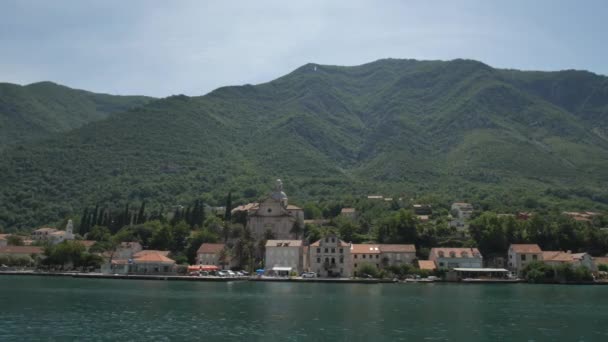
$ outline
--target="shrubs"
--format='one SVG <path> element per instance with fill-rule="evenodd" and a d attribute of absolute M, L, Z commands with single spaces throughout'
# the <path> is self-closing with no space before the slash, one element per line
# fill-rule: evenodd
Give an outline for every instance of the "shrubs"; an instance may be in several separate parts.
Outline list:
<path fill-rule="evenodd" d="M 593 277 L 590 271 L 583 266 L 573 266 L 570 264 L 562 264 L 555 266 L 540 262 L 532 262 L 525 267 L 522 271 L 523 278 L 532 283 L 552 283 L 557 282 L 561 283 L 566 282 L 580 282 L 593 281 Z"/>
<path fill-rule="evenodd" d="M 378 278 L 382 276 L 381 275 L 378 268 L 377 267 L 373 265 L 368 263 L 363 263 L 358 269 L 356 273 L 356 276 L 360 277 L 364 277 L 368 275 L 374 278 Z"/>

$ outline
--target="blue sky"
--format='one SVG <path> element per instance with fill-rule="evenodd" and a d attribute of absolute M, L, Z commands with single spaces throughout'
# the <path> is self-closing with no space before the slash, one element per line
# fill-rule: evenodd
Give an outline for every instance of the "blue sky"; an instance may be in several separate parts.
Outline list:
<path fill-rule="evenodd" d="M 278 1 L 116 1 L 55 0 L 51 1 L 1 0 L 0 5 L 0 81 L 22 84 L 48 80 L 72 87 L 115 94 L 141 94 L 161 97 L 174 94 L 201 95 L 221 86 L 266 82 L 281 76 L 306 63 L 356 65 L 382 58 L 448 59 L 465 58 L 480 60 L 494 67 L 540 70 L 584 69 L 604 75 L 608 75 L 608 1 Z"/>

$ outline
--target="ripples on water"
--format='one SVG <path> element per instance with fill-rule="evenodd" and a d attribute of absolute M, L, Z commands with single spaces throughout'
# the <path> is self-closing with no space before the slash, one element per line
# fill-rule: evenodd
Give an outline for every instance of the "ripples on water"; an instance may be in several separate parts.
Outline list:
<path fill-rule="evenodd" d="M 12 276 L 0 276 L 0 341 L 172 341 L 209 340 L 260 341 L 274 340 L 291 341 L 393 341 L 397 340 L 420 341 L 488 341 L 501 340 L 524 341 L 608 341 L 608 287 L 588 286 L 418 284 L 309 284 L 234 282 L 230 283 L 202 283 L 159 281 L 132 281 Z"/>

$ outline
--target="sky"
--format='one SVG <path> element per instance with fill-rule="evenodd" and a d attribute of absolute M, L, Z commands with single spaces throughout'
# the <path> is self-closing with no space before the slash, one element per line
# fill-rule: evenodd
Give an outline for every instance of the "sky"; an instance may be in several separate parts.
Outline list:
<path fill-rule="evenodd" d="M 71 87 L 112 94 L 135 94 L 162 97 L 175 94 L 202 95 L 222 86 L 265 83 L 286 74 L 307 63 L 339 65 L 357 65 L 383 58 L 407 58 L 441 60 L 464 58 L 479 60 L 494 67 L 533 70 L 583 69 L 608 76 L 608 1 L 515 0 L 507 1 L 470 0 L 466 1 L 265 1 L 105 0 L 101 1 L 71 0 L 1 0 L 0 5 L 0 82 L 27 84 L 40 81 L 51 81 Z"/>

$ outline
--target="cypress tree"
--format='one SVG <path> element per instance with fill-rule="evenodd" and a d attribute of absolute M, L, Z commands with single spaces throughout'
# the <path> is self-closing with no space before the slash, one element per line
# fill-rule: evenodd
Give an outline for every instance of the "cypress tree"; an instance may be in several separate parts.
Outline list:
<path fill-rule="evenodd" d="M 181 220 L 181 212 L 179 208 L 180 207 L 176 207 L 176 208 L 174 212 L 173 218 L 171 220 L 171 225 L 174 225 Z"/>
<path fill-rule="evenodd" d="M 229 192 L 227 198 L 226 203 L 224 220 L 227 222 L 230 222 L 231 218 L 231 211 L 232 203 L 231 192 Z"/>
<path fill-rule="evenodd" d="M 128 202 L 125 206 L 125 210 L 121 221 L 118 228 L 120 229 L 121 228 L 126 225 L 130 225 L 131 224 L 130 220 L 130 216 L 129 205 Z"/>
<path fill-rule="evenodd" d="M 136 222 L 137 224 L 141 224 L 145 222 L 146 222 L 145 211 L 145 201 L 142 201 L 141 207 L 140 207 Z"/>
<path fill-rule="evenodd" d="M 78 232 L 82 235 L 86 234 L 88 231 L 88 215 L 89 217 L 88 211 L 88 207 L 85 207 L 85 208 L 81 217 L 80 224 Z"/>
<path fill-rule="evenodd" d="M 98 225 L 99 223 L 98 221 L 100 220 L 98 210 L 99 212 L 99 206 L 100 205 L 96 204 L 93 215 L 92 220 L 92 221 L 91 225 L 94 226 Z"/>

